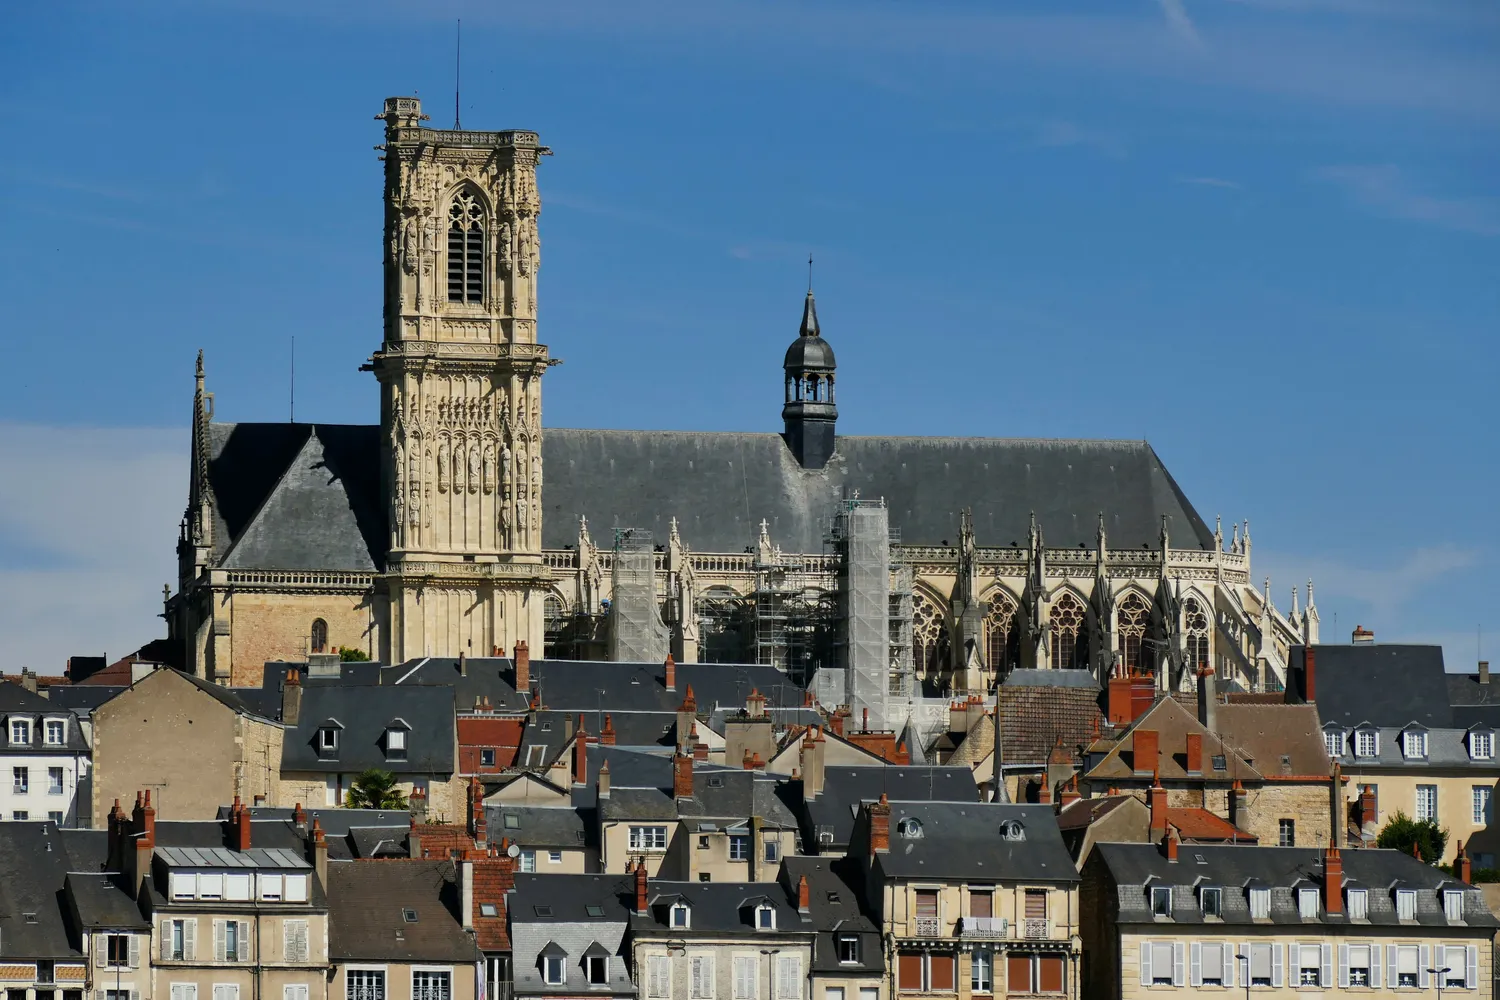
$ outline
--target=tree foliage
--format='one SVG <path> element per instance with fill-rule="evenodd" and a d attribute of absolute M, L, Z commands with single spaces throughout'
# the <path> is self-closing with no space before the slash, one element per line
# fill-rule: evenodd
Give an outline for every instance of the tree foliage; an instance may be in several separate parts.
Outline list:
<path fill-rule="evenodd" d="M 357 648 L 343 647 L 339 650 L 340 654 L 341 662 L 369 662 L 370 656 L 365 652 Z"/>
<path fill-rule="evenodd" d="M 1407 816 L 1403 811 L 1397 811 L 1377 835 L 1376 847 L 1394 849 L 1412 855 L 1414 846 L 1422 861 L 1428 864 L 1436 864 L 1443 855 L 1449 836 L 1448 831 L 1440 827 L 1435 820 L 1417 820 Z"/>
<path fill-rule="evenodd" d="M 370 769 L 360 774 L 354 779 L 346 796 L 346 807 L 351 808 L 378 809 L 404 809 L 408 807 L 406 796 L 396 787 L 396 777 L 390 772 L 377 769 Z"/>

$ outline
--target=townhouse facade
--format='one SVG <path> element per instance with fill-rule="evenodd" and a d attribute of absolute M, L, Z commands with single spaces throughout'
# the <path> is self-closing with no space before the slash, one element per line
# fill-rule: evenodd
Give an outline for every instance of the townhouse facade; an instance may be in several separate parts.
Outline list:
<path fill-rule="evenodd" d="M 16 683 L 0 683 L 0 776 L 0 822 L 50 821 L 60 826 L 88 826 L 90 818 L 91 749 L 75 714 Z"/>

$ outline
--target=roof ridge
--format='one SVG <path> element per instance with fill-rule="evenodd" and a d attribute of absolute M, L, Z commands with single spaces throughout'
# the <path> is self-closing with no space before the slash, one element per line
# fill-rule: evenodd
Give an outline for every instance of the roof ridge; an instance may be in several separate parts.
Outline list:
<path fill-rule="evenodd" d="M 307 450 L 310 443 L 316 438 L 315 425 L 307 424 L 308 434 L 296 452 L 279 473 L 275 485 L 263 496 L 254 513 L 247 519 L 244 527 L 218 561 L 218 566 L 227 567 L 245 540 L 259 524 L 262 517 L 274 497 L 278 496 L 287 482 L 288 473 Z"/>

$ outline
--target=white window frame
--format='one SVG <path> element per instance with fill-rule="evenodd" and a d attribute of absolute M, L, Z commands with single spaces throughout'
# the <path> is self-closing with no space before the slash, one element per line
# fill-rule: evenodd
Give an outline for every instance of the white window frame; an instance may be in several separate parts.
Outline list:
<path fill-rule="evenodd" d="M 386 746 L 387 752 L 405 752 L 407 748 L 406 731 L 399 727 L 389 727 L 386 732 Z"/>
<path fill-rule="evenodd" d="M 1172 887 L 1164 885 L 1152 885 L 1149 890 L 1149 896 L 1153 918 L 1171 918 L 1173 911 Z M 1164 899 L 1165 903 L 1164 912 L 1158 906 L 1158 899 Z"/>
<path fill-rule="evenodd" d="M 583 963 L 584 979 L 590 985 L 607 985 L 610 977 L 610 958 L 606 955 L 585 955 Z M 602 973 L 599 979 L 595 979 L 593 973 L 595 962 L 602 963 Z"/>
<path fill-rule="evenodd" d="M 733 1000 L 758 1000 L 758 994 L 760 958 L 757 953 L 734 953 L 731 959 L 732 976 L 731 993 Z"/>
<path fill-rule="evenodd" d="M 47 771 L 48 786 L 47 795 L 61 796 L 66 794 L 66 768 L 61 766 L 48 766 Z M 56 780 L 54 785 L 54 776 Z"/>
<path fill-rule="evenodd" d="M 841 965 L 858 965 L 861 960 L 861 944 L 859 934 L 839 934 L 836 940 L 836 951 Z M 844 959 L 844 944 L 852 945 L 850 952 L 852 957 Z"/>
<path fill-rule="evenodd" d="M 1205 885 L 1200 887 L 1199 892 L 1200 911 L 1203 916 L 1222 917 L 1223 900 L 1222 887 Z M 1211 908 L 1208 903 L 1209 899 L 1213 899 L 1214 903 Z"/>
<path fill-rule="evenodd" d="M 311 987 L 307 984 L 294 984 L 290 983 L 283 986 L 283 1000 L 310 1000 L 311 996 Z"/>
<path fill-rule="evenodd" d="M 1343 756 L 1345 744 L 1343 730 L 1333 729 L 1324 730 L 1325 750 L 1331 758 L 1338 758 Z"/>
<path fill-rule="evenodd" d="M 688 1000 L 714 1000 L 716 994 L 715 957 L 713 953 L 705 952 L 691 952 L 687 954 L 688 968 Z M 699 968 L 707 971 L 700 976 L 697 972 Z"/>
<path fill-rule="evenodd" d="M 412 966 L 409 987 L 411 991 L 409 995 L 413 1000 L 454 1000 L 455 992 L 455 976 L 453 966 Z M 417 979 L 418 975 L 433 976 L 445 976 L 447 985 L 445 995 L 435 998 L 428 995 L 419 995 L 417 991 Z"/>
<path fill-rule="evenodd" d="M 1304 887 L 1298 889 L 1298 907 L 1300 917 L 1305 920 L 1317 920 L 1319 913 L 1319 890 L 1315 887 Z"/>
<path fill-rule="evenodd" d="M 773 957 L 775 1000 L 802 1000 L 804 993 L 804 985 L 806 980 L 803 957 L 800 953 L 789 953 L 783 952 Z M 957 986 L 956 967 L 957 960 L 955 955 L 955 987 Z"/>
<path fill-rule="evenodd" d="M 240 988 L 238 984 L 232 983 L 214 983 L 211 988 L 211 995 L 214 1000 L 238 1000 L 240 992 Z"/>
<path fill-rule="evenodd" d="M 1403 757 L 1410 759 L 1418 759 L 1427 757 L 1427 733 L 1416 730 L 1411 730 L 1403 733 L 1402 745 Z"/>
<path fill-rule="evenodd" d="M 637 824 L 628 827 L 628 847 L 630 851 L 662 852 L 666 850 L 667 842 L 667 827 L 663 824 Z"/>
<path fill-rule="evenodd" d="M 23 745 L 29 746 L 31 742 L 31 722 L 27 719 L 11 719 L 8 731 L 10 746 Z"/>
<path fill-rule="evenodd" d="M 46 719 L 43 724 L 44 742 L 45 746 L 64 746 L 67 741 L 67 722 L 63 719 Z M 52 738 L 55 730 L 57 734 L 57 739 Z"/>
<path fill-rule="evenodd" d="M 691 929 L 691 907 L 683 901 L 673 902 L 669 910 L 669 929 Z M 681 923 L 678 922 L 678 915 L 681 915 Z"/>
<path fill-rule="evenodd" d="M 1470 754 L 1471 758 L 1477 760 L 1489 760 L 1494 758 L 1494 737 L 1492 732 L 1486 731 L 1474 731 L 1469 734 Z"/>
<path fill-rule="evenodd" d="M 981 994 L 992 994 L 994 990 L 994 952 L 988 948 L 975 948 L 972 953 L 971 962 L 971 992 Z"/>
<path fill-rule="evenodd" d="M 1438 820 L 1438 786 L 1434 784 L 1419 784 L 1415 786 L 1414 818 L 1419 821 L 1430 820 Z"/>
<path fill-rule="evenodd" d="M 1252 887 L 1248 893 L 1248 904 L 1252 919 L 1268 919 L 1270 907 L 1270 889 L 1266 887 Z"/>
<path fill-rule="evenodd" d="M 355 965 L 344 967 L 344 988 L 346 1000 L 386 1000 L 389 996 L 389 978 L 388 967 L 383 965 Z M 363 984 L 357 989 L 351 989 L 351 975 L 368 976 L 379 975 L 378 994 L 368 993 L 369 986 Z"/>
<path fill-rule="evenodd" d="M 563 854 L 562 850 L 556 849 L 552 849 L 548 851 L 548 864 L 561 864 L 563 861 Z"/>
<path fill-rule="evenodd" d="M 1477 826 L 1489 826 L 1493 820 L 1493 790 L 1491 785 L 1472 785 L 1471 797 L 1472 823 Z"/>
<path fill-rule="evenodd" d="M 644 985 L 647 1000 L 669 1000 L 672 986 L 671 959 L 669 955 L 648 955 L 645 960 L 646 964 L 646 981 Z"/>
<path fill-rule="evenodd" d="M 1361 888 L 1352 888 L 1347 891 L 1347 913 L 1351 920 L 1368 920 L 1368 890 Z"/>
<path fill-rule="evenodd" d="M 1416 891 L 1411 889 L 1398 889 L 1395 894 L 1396 911 L 1399 920 L 1415 920 L 1416 914 Z"/>
<path fill-rule="evenodd" d="M 775 908 L 770 903 L 762 903 L 757 906 L 755 912 L 755 928 L 759 931 L 773 931 L 777 929 L 776 914 Z M 764 919 L 769 916 L 768 922 Z"/>
<path fill-rule="evenodd" d="M 1355 731 L 1354 747 L 1356 758 L 1370 758 L 1379 756 L 1379 732 L 1373 729 L 1365 728 Z"/>
<path fill-rule="evenodd" d="M 728 834 L 728 857 L 730 861 L 748 861 L 750 857 L 750 838 L 748 834 Z"/>
<path fill-rule="evenodd" d="M 26 766 L 12 766 L 12 795 L 29 795 L 30 783 L 30 768 Z"/>
<path fill-rule="evenodd" d="M 566 968 L 567 956 L 545 955 L 542 958 L 542 974 L 543 982 L 548 985 L 563 985 L 566 981 Z M 554 968 L 556 973 L 556 978 L 554 978 Z"/>
<path fill-rule="evenodd" d="M 1444 890 L 1442 899 L 1445 918 L 1451 922 L 1461 922 L 1464 918 L 1464 892 L 1457 890 Z"/>
<path fill-rule="evenodd" d="M 283 960 L 287 962 L 306 962 L 310 961 L 311 946 L 309 922 L 305 919 L 285 919 L 282 924 L 283 950 Z"/>
<path fill-rule="evenodd" d="M 169 994 L 170 1000 L 196 1000 L 198 987 L 197 983 L 179 983 L 175 982 L 170 984 L 169 989 Z"/>

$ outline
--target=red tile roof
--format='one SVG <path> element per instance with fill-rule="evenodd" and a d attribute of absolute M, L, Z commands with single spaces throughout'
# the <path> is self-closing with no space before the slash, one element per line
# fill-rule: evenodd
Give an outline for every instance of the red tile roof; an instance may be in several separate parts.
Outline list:
<path fill-rule="evenodd" d="M 1167 822 L 1169 826 L 1176 828 L 1183 841 L 1228 841 L 1256 843 L 1256 837 L 1238 829 L 1230 822 L 1202 808 L 1191 807 L 1187 808 L 1167 808 Z"/>
<path fill-rule="evenodd" d="M 1098 707 L 1098 690 L 1091 688 L 1083 688 L 1001 685 L 997 690 L 1000 727 L 1001 757 L 1007 765 L 1016 764 L 1046 765 L 1059 740 L 1073 760 L 1080 760 L 1079 749 L 1089 744 L 1098 734 L 1097 724 L 1104 718 Z"/>

